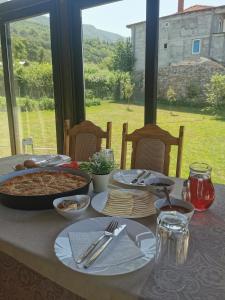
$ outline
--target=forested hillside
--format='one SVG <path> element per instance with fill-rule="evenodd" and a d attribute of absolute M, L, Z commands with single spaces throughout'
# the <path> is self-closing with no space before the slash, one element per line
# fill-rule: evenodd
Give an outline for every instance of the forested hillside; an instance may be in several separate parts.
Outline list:
<path fill-rule="evenodd" d="M 12 37 L 13 54 L 15 59 L 22 60 L 34 61 L 39 62 L 51 62 L 51 43 L 50 38 L 49 19 L 43 15 L 38 17 L 32 18 L 25 20 L 13 23 L 10 26 Z M 109 32 L 97 29 L 91 25 L 84 25 L 83 27 L 84 43 L 85 59 L 89 62 L 97 63 L 108 56 L 110 56 L 116 42 L 125 40 L 122 36 Z"/>
<path fill-rule="evenodd" d="M 129 41 L 117 34 L 112 33 L 97 29 L 91 25 L 83 25 L 84 37 L 83 41 L 86 99 L 99 103 L 101 99 L 127 99 L 131 97 L 133 92 L 133 85 L 131 76 L 134 60 L 132 51 L 132 47 Z M 46 16 L 41 16 L 10 24 L 15 84 L 17 97 L 27 97 L 30 99 L 53 98 L 52 68 L 51 59 L 51 44 L 50 35 L 49 20 Z M 3 95 L 3 79 L 2 69 L 0 66 L 0 94 Z M 31 100 L 20 103 L 27 105 L 27 109 L 31 110 L 36 106 L 36 102 L 31 106 Z"/>

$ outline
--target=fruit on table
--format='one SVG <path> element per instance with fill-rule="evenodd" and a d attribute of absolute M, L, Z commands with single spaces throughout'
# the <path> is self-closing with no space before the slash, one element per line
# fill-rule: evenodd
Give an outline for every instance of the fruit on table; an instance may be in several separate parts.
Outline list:
<path fill-rule="evenodd" d="M 25 160 L 24 163 L 24 167 L 27 168 L 33 168 L 37 167 L 37 164 L 32 160 Z"/>
<path fill-rule="evenodd" d="M 19 171 L 22 170 L 26 169 L 23 164 L 18 164 L 15 166 L 15 170 Z"/>

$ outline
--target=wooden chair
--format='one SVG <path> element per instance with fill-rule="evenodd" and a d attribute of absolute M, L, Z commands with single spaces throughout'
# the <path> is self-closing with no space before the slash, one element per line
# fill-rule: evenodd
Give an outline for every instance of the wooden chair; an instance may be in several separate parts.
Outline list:
<path fill-rule="evenodd" d="M 126 169 L 127 143 L 132 142 L 131 168 L 136 169 L 148 169 L 160 172 L 168 175 L 169 171 L 170 157 L 171 146 L 174 145 L 178 146 L 177 159 L 176 172 L 176 176 L 180 178 L 181 167 L 182 153 L 183 139 L 184 127 L 180 125 L 179 137 L 177 138 L 173 136 L 168 132 L 160 128 L 159 126 L 151 124 L 147 124 L 142 128 L 136 130 L 132 133 L 128 135 L 128 123 L 123 124 L 122 140 L 121 163 L 121 169 Z"/>
<path fill-rule="evenodd" d="M 74 126 L 71 128 L 69 120 L 65 120 L 64 127 L 64 154 L 70 156 L 73 160 L 80 161 L 88 161 L 89 157 L 90 157 L 96 152 L 101 150 L 102 139 L 106 138 L 106 148 L 111 148 L 111 141 L 112 123 L 110 122 L 107 123 L 107 130 L 106 132 L 96 125 L 90 121 L 84 121 L 79 124 Z"/>

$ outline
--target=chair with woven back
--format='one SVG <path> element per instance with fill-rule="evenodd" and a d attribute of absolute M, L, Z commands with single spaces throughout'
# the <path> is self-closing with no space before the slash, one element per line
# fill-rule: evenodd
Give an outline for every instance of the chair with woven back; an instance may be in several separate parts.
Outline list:
<path fill-rule="evenodd" d="M 112 123 L 107 121 L 107 130 L 103 131 L 101 128 L 90 121 L 84 121 L 72 127 L 70 125 L 70 121 L 65 119 L 64 128 L 64 154 L 70 156 L 72 160 L 81 161 L 88 161 L 91 156 L 95 153 L 101 150 L 102 143 L 102 139 L 106 139 L 106 148 L 111 148 L 111 143 Z"/>
<path fill-rule="evenodd" d="M 159 126 L 151 124 L 147 124 L 142 128 L 136 130 L 130 134 L 128 134 L 128 124 L 124 122 L 123 126 L 122 139 L 121 162 L 121 170 L 126 168 L 127 145 L 128 141 L 132 143 L 131 166 L 132 169 L 149 169 L 155 171 L 160 172 L 168 176 L 169 172 L 171 146 L 173 145 L 178 146 L 177 157 L 176 172 L 176 176 L 180 178 L 182 154 L 183 140 L 184 127 L 180 125 L 179 133 L 179 137 L 172 136 L 169 132 L 162 129 Z"/>

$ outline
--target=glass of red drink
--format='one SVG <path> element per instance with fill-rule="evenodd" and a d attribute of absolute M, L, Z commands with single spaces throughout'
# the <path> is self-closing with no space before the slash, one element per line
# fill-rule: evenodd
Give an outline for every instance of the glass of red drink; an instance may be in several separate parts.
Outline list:
<path fill-rule="evenodd" d="M 189 178 L 187 182 L 187 198 L 186 200 L 191 202 L 195 208 L 195 210 L 201 212 L 207 210 L 212 204 L 215 198 L 215 192 L 214 187 L 211 180 L 211 173 L 212 169 L 208 164 L 202 163 L 197 163 L 197 162 L 190 165 L 190 171 Z"/>

